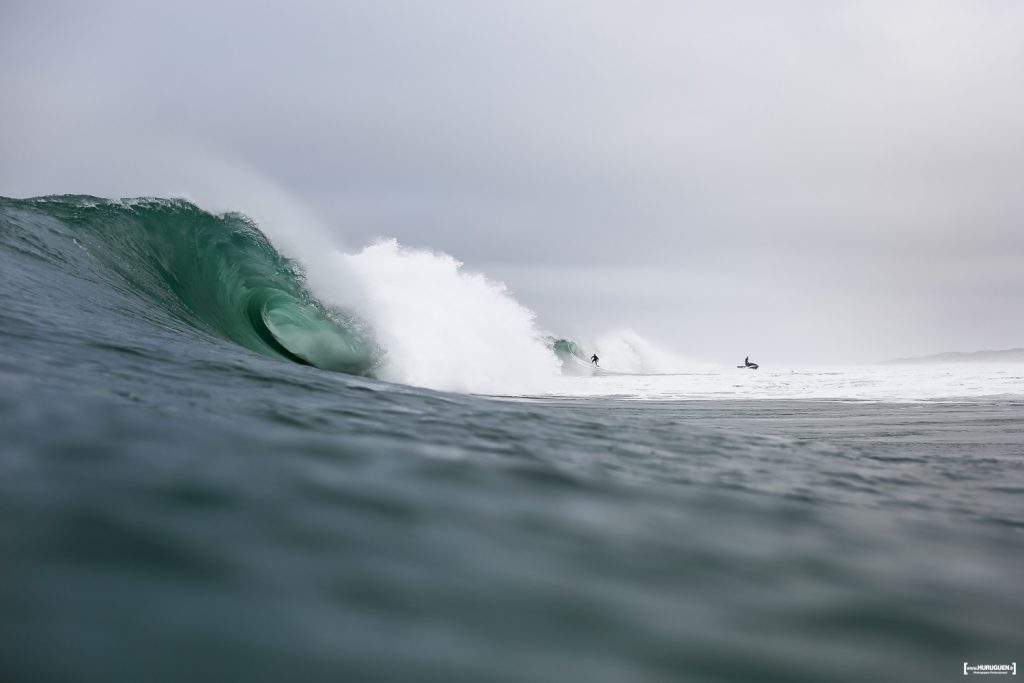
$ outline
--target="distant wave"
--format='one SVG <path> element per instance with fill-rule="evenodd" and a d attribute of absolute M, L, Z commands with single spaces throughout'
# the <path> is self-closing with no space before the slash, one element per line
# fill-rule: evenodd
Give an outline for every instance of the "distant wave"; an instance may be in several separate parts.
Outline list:
<path fill-rule="evenodd" d="M 592 347 L 600 358 L 602 366 L 612 371 L 639 374 L 665 374 L 691 371 L 707 367 L 683 358 L 653 343 L 631 329 L 620 329 L 603 334 L 593 342 Z"/>

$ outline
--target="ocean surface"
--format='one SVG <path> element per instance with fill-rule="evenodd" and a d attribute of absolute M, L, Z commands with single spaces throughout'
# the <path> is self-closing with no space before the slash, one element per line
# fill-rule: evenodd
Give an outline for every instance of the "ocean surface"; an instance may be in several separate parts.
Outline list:
<path fill-rule="evenodd" d="M 591 681 L 961 681 L 964 662 L 1001 664 L 1024 659 L 1024 366 L 873 366 L 842 368 L 738 368 L 686 365 L 627 332 L 594 343 L 538 332 L 531 314 L 498 284 L 464 271 L 453 258 L 383 242 L 351 255 L 285 244 L 240 214 L 212 214 L 182 200 L 120 200 L 64 196 L 0 202 L 0 679 L 33 681 Z M 600 370 L 585 363 L 591 351 L 602 355 Z"/>

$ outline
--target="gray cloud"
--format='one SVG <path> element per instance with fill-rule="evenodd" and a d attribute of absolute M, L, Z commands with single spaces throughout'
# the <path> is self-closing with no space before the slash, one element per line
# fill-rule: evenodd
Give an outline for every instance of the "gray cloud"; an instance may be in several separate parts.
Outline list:
<path fill-rule="evenodd" d="M 676 348 L 714 361 L 742 350 L 787 360 L 873 357 L 1024 344 L 1024 229 L 1024 40 L 1024 7 L 1017 1 L 745 2 L 288 3 L 266 8 L 244 3 L 5 3 L 0 15 L 0 86 L 5 95 L 0 145 L 0 194 L 75 192 L 126 195 L 184 191 L 204 197 L 203 163 L 249 168 L 298 198 L 353 246 L 382 235 L 454 253 L 471 267 L 500 275 L 548 325 L 597 332 L 601 326 L 631 325 Z M 202 150 L 192 165 L 181 161 L 182 150 Z"/>

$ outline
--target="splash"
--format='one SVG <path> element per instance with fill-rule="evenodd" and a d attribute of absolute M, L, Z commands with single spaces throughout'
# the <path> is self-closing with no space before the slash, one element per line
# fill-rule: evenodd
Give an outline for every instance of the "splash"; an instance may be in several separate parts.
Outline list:
<path fill-rule="evenodd" d="M 534 313 L 516 301 L 504 285 L 463 269 L 463 264 L 447 254 L 401 247 L 395 240 L 385 240 L 372 245 L 355 254 L 341 254 L 338 260 L 339 270 L 352 274 L 360 285 L 362 300 L 354 307 L 373 328 L 377 341 L 386 350 L 378 376 L 388 380 L 438 389 L 484 393 L 524 393 L 541 389 L 561 372 L 557 358 L 537 328 Z"/>

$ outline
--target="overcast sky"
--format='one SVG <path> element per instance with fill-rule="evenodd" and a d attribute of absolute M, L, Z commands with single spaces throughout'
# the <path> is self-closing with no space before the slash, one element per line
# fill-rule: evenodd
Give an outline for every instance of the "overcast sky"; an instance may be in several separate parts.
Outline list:
<path fill-rule="evenodd" d="M 137 2 L 2 0 L 0 15 L 0 196 L 83 193 L 118 196 L 183 194 L 246 209 L 276 192 L 316 216 L 351 249 L 382 235 L 454 254 L 471 268 L 505 281 L 549 330 L 579 336 L 626 326 L 696 359 L 728 363 L 749 354 L 760 363 L 839 360 L 869 361 L 931 352 L 1024 346 L 1024 3 L 1019 0 L 585 1 Z"/>

